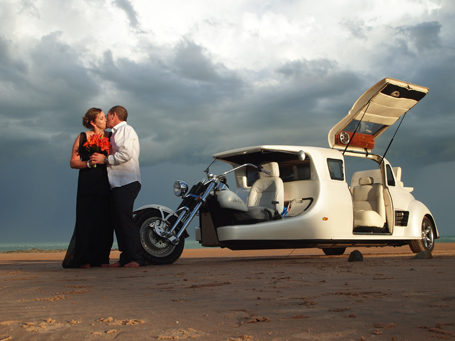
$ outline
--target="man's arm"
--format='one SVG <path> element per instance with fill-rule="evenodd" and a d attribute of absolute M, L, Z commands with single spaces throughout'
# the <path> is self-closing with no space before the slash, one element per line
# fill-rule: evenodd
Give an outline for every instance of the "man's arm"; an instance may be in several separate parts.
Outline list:
<path fill-rule="evenodd" d="M 125 126 L 123 129 L 119 129 L 115 134 L 115 144 L 118 150 L 118 151 L 111 155 L 107 157 L 103 154 L 97 153 L 92 154 L 90 158 L 92 163 L 102 164 L 107 162 L 108 164 L 115 165 L 121 164 L 126 162 L 133 158 L 135 140 L 138 138 L 133 128 L 129 126 Z"/>

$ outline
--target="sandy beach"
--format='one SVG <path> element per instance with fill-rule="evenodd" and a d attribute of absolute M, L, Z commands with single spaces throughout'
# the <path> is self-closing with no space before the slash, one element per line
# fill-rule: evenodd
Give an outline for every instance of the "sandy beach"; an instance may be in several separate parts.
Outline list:
<path fill-rule="evenodd" d="M 237 251 L 218 249 L 187 249 L 179 261 L 173 265 L 124 268 L 61 269 L 62 252 L 0 253 L 0 341 L 11 340 L 85 339 L 90 340 L 116 339 L 159 340 L 185 339 L 218 340 L 407 340 L 455 339 L 455 243 L 437 243 L 431 259 L 416 259 L 407 246 L 399 248 L 348 248 L 343 256 L 326 256 L 318 249 L 297 250 Z M 357 249 L 363 253 L 364 262 L 348 262 L 349 253 Z M 118 252 L 112 252 L 112 262 L 118 259 Z"/>

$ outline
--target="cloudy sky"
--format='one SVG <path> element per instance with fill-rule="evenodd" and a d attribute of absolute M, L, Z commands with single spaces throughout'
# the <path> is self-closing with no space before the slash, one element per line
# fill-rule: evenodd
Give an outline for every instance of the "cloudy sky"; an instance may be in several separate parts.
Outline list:
<path fill-rule="evenodd" d="M 1 242 L 68 242 L 74 227 L 77 172 L 69 167 L 72 143 L 82 130 L 81 118 L 89 107 L 101 107 L 105 111 L 117 104 L 125 106 L 130 114 L 129 122 L 140 136 L 143 188 L 135 204 L 162 203 L 175 209 L 179 202 L 172 194 L 173 181 L 180 178 L 191 183 L 204 177 L 203 171 L 214 153 L 243 146 L 263 144 L 285 144 L 327 147 L 327 135 L 331 127 L 345 116 L 357 98 L 372 85 L 387 76 L 431 88 L 430 92 L 407 116 L 387 156 L 392 165 L 402 167 L 405 185 L 415 187 L 413 194 L 434 213 L 441 235 L 455 235 L 455 226 L 449 215 L 453 208 L 455 153 L 455 2 L 451 0 L 389 0 L 291 1 L 237 0 L 228 1 L 40 0 L 1 0 L 0 5 L 0 156 L 1 169 L 0 216 Z"/>

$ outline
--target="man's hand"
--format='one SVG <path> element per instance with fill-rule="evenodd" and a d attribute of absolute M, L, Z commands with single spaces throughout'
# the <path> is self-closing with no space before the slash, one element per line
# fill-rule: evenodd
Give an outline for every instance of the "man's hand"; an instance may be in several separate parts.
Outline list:
<path fill-rule="evenodd" d="M 95 153 L 90 156 L 90 160 L 92 164 L 104 164 L 104 158 L 107 157 L 103 154 L 97 153 Z"/>

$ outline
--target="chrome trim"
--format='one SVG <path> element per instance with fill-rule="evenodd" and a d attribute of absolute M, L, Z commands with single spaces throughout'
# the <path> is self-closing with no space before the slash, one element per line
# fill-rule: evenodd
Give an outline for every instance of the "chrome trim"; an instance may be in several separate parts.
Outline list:
<path fill-rule="evenodd" d="M 174 182 L 173 189 L 175 195 L 180 197 L 185 195 L 187 193 L 188 189 L 188 185 L 183 181 L 178 180 Z"/>

